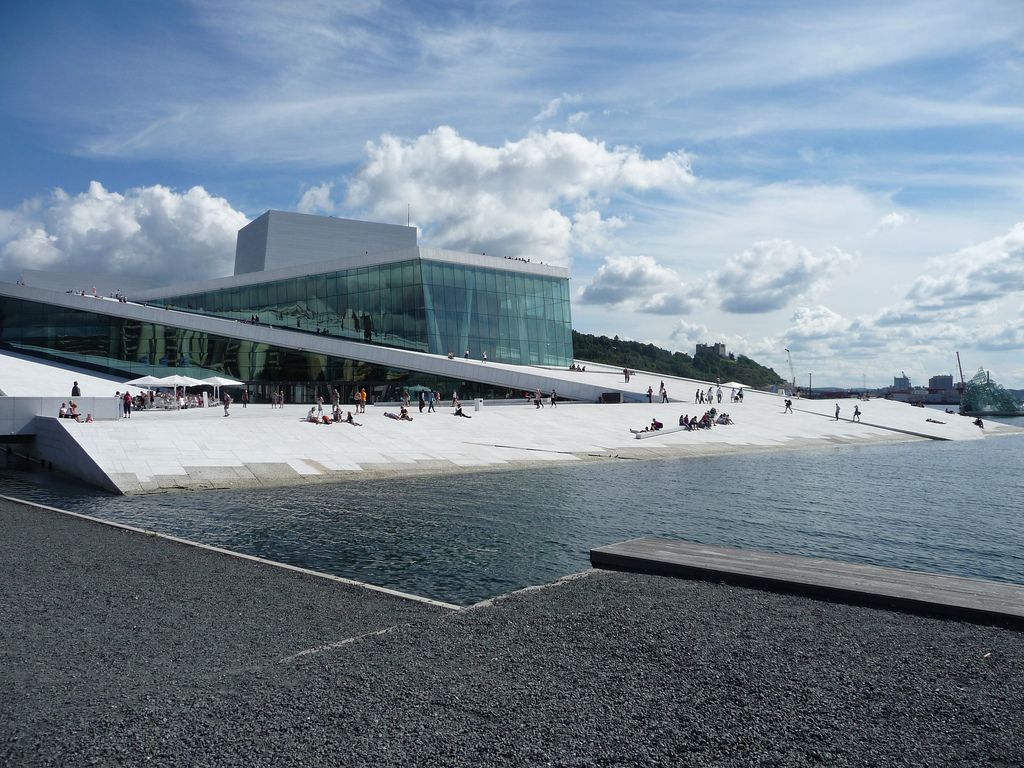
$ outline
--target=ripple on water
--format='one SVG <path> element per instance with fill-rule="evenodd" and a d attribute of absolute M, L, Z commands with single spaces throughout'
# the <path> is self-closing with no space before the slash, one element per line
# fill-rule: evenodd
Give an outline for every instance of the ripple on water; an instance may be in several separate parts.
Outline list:
<path fill-rule="evenodd" d="M 246 553 L 453 602 L 468 603 L 531 584 L 543 583 L 589 566 L 589 548 L 639 536 L 664 536 L 708 543 L 1024 583 L 1024 536 L 1015 502 L 1023 493 L 1024 439 L 1011 437 L 981 441 L 845 447 L 690 459 L 589 463 L 520 471 L 428 476 L 246 491 L 214 491 L 138 497 L 113 497 L 11 470 L 0 471 L 0 482 L 9 494 Z"/>

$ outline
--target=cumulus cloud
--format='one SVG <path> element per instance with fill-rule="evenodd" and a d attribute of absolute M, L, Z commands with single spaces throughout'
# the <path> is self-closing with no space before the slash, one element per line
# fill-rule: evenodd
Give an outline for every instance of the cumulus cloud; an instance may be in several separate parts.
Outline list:
<path fill-rule="evenodd" d="M 389 135 L 367 145 L 368 160 L 354 175 L 348 187 L 347 208 L 380 221 L 405 221 L 408 204 L 415 223 L 422 228 L 424 242 L 453 249 L 526 257 L 551 263 L 567 263 L 574 249 L 592 248 L 597 210 L 617 195 L 651 190 L 674 191 L 694 182 L 689 160 L 684 153 L 672 152 L 659 159 L 646 159 L 636 147 L 612 147 L 574 133 L 552 131 L 537 133 L 492 148 L 461 137 L 453 128 L 442 126 L 409 142 Z M 605 234 L 622 223 L 611 218 L 603 228 Z"/>
<path fill-rule="evenodd" d="M 656 262 L 653 258 L 646 256 L 609 256 L 598 269 L 593 279 L 579 294 L 579 301 L 584 304 L 593 304 L 653 314 L 688 314 L 701 304 L 695 290 L 681 280 L 675 271 Z"/>
<path fill-rule="evenodd" d="M 297 212 L 311 214 L 331 214 L 337 210 L 337 206 L 331 198 L 331 194 L 334 186 L 333 182 L 325 182 L 305 190 L 297 206 Z"/>
<path fill-rule="evenodd" d="M 1024 222 L 1019 222 L 1005 235 L 962 250 L 950 256 L 933 260 L 928 271 L 914 282 L 907 294 L 908 300 L 921 309 L 936 311 L 993 301 L 1024 291 Z"/>
<path fill-rule="evenodd" d="M 176 276 L 194 278 L 223 275 L 231 272 L 237 230 L 248 222 L 248 217 L 198 185 L 182 193 L 160 185 L 129 189 L 123 194 L 106 190 L 99 182 L 93 181 L 86 192 L 71 196 L 59 188 L 48 198 L 27 201 L 14 212 L 5 229 L 7 237 L 0 250 L 0 270 L 36 268 L 146 276 L 172 267 Z"/>
<path fill-rule="evenodd" d="M 984 326 L 973 329 L 972 336 L 974 342 L 979 349 L 986 351 L 1024 351 L 1024 328 L 1019 321 L 1012 321 L 1001 324 Z"/>
<path fill-rule="evenodd" d="M 755 243 L 753 247 L 729 258 L 716 281 L 721 294 L 720 308 L 727 312 L 744 314 L 769 312 L 780 309 L 800 297 L 810 294 L 823 287 L 839 268 L 853 261 L 853 257 L 835 248 L 828 249 L 818 255 L 787 240 L 772 240 Z"/>
<path fill-rule="evenodd" d="M 800 307 L 793 314 L 790 320 L 790 325 L 787 335 L 792 338 L 803 340 L 826 339 L 833 337 L 848 330 L 851 322 L 822 304 L 815 307 Z"/>
<path fill-rule="evenodd" d="M 705 325 L 697 323 L 693 323 L 683 320 L 678 320 L 670 333 L 669 337 L 677 348 L 692 354 L 689 350 L 695 350 L 695 345 L 699 343 L 708 343 L 710 338 L 708 329 Z"/>

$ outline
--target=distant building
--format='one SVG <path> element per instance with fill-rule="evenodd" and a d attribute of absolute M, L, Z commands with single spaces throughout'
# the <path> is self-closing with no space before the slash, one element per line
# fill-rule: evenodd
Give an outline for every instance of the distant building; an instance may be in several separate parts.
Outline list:
<path fill-rule="evenodd" d="M 938 375 L 929 378 L 928 387 L 929 391 L 942 391 L 954 389 L 953 379 L 953 375 Z"/>
<path fill-rule="evenodd" d="M 729 357 L 724 343 L 717 342 L 712 345 L 696 343 L 696 350 L 695 355 L 698 356 L 704 353 L 712 353 L 722 358 Z"/>
<path fill-rule="evenodd" d="M 894 377 L 893 390 L 894 392 L 905 391 L 909 391 L 911 388 L 911 382 L 904 372 L 900 377 Z"/>

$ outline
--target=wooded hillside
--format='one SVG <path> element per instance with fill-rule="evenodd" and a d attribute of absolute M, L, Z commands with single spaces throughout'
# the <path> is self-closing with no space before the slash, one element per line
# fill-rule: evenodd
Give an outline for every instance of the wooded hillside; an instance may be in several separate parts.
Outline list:
<path fill-rule="evenodd" d="M 622 340 L 617 337 L 597 336 L 573 331 L 574 354 L 576 359 L 611 365 L 709 381 L 738 381 L 755 388 L 765 388 L 783 383 L 783 379 L 772 369 L 766 367 L 743 355 L 722 357 L 711 351 L 705 352 L 696 357 L 680 352 L 671 352 L 654 345 Z"/>

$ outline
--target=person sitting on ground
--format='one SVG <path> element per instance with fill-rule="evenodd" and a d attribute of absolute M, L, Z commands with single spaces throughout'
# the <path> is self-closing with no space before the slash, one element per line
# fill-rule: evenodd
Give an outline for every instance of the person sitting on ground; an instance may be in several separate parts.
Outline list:
<path fill-rule="evenodd" d="M 656 419 L 652 419 L 651 427 L 651 431 L 657 431 L 662 429 L 664 425 Z"/>
<path fill-rule="evenodd" d="M 88 413 L 86 419 L 85 418 L 85 423 L 93 423 L 93 418 L 91 414 L 92 413 Z"/>
<path fill-rule="evenodd" d="M 311 407 L 307 415 L 306 420 L 311 423 L 317 424 L 319 419 L 317 419 L 315 407 Z"/>
<path fill-rule="evenodd" d="M 332 424 L 332 420 L 330 416 L 326 414 L 323 414 L 321 418 L 322 418 L 322 423 L 324 424 L 328 424 L 328 425 Z"/>
<path fill-rule="evenodd" d="M 362 426 L 361 423 L 355 421 L 351 411 L 347 411 L 347 414 L 343 422 L 354 426 Z"/>
<path fill-rule="evenodd" d="M 62 401 L 58 414 L 58 418 L 66 418 L 67 412 L 66 403 Z"/>
<path fill-rule="evenodd" d="M 977 417 L 973 423 L 980 428 L 984 429 L 984 424 L 981 418 Z"/>
<path fill-rule="evenodd" d="M 472 417 L 464 413 L 462 407 L 460 406 L 455 409 L 454 416 L 458 417 L 469 418 L 471 419 Z"/>
<path fill-rule="evenodd" d="M 399 418 L 401 420 L 412 421 L 413 419 L 409 414 L 407 408 L 403 405 L 400 409 L 400 413 Z"/>

